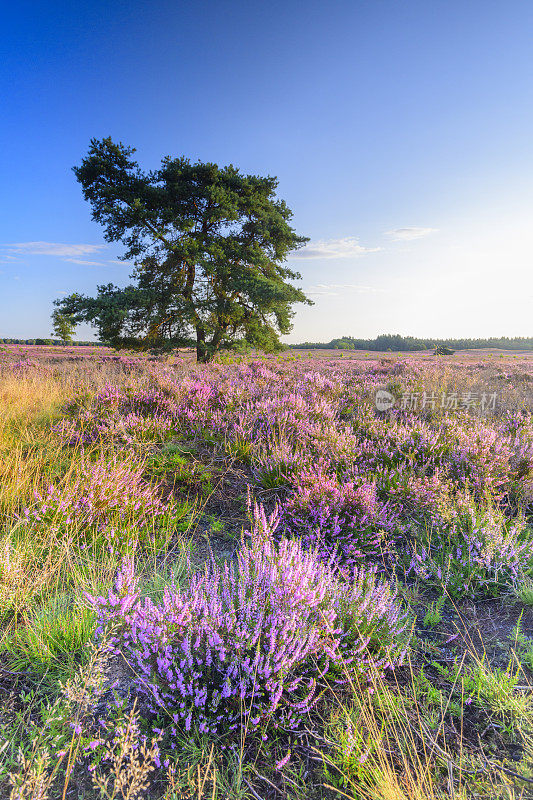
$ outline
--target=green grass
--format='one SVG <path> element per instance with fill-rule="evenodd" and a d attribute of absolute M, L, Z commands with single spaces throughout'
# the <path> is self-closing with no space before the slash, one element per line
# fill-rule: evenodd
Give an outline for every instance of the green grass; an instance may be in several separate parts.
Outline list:
<path fill-rule="evenodd" d="M 82 599 L 67 593 L 57 595 L 41 607 L 34 607 L 26 617 L 23 624 L 18 626 L 13 633 L 7 633 L 0 646 L 0 658 L 14 671 L 34 673 L 40 677 L 45 675 L 52 680 L 62 681 L 71 676 L 83 657 L 84 646 L 94 637 L 95 623 L 95 614 Z"/>
<path fill-rule="evenodd" d="M 514 593 L 518 600 L 525 605 L 529 606 L 533 606 L 533 580 L 530 578 L 525 578 L 524 580 L 513 588 Z"/>

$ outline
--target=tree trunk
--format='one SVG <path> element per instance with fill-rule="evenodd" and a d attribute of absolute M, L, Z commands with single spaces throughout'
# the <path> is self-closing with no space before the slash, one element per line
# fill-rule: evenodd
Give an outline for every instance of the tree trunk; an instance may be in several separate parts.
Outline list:
<path fill-rule="evenodd" d="M 197 336 L 196 349 L 197 363 L 208 363 L 211 359 L 208 347 L 207 346 L 205 338 L 205 330 L 201 327 L 197 327 L 196 332 Z"/>

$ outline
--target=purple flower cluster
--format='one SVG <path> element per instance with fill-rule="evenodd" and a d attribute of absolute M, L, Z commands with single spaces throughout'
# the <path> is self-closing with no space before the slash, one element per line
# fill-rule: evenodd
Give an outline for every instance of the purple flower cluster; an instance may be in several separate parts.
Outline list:
<path fill-rule="evenodd" d="M 327 471 L 323 463 L 313 470 L 298 472 L 293 481 L 293 491 L 282 507 L 282 521 L 284 531 L 299 535 L 304 545 L 308 547 L 317 547 L 329 557 L 333 555 L 346 567 L 353 567 L 364 558 L 380 558 L 389 550 L 390 535 L 398 525 L 398 515 L 387 502 L 382 502 L 377 495 L 375 482 L 365 481 L 341 480 L 335 472 Z"/>
<path fill-rule="evenodd" d="M 68 476 L 62 484 L 48 484 L 44 490 L 34 492 L 35 505 L 25 508 L 19 521 L 36 529 L 44 526 L 63 531 L 69 528 L 88 533 L 102 534 L 113 549 L 119 549 L 128 542 L 127 529 L 134 529 L 136 539 L 153 535 L 158 526 L 169 525 L 173 517 L 173 505 L 162 500 L 156 487 L 145 482 L 143 478 L 144 461 L 134 462 L 132 457 L 119 459 L 115 457 L 102 457 L 93 463 L 86 458 L 73 476 Z"/>
<path fill-rule="evenodd" d="M 204 572 L 192 574 L 186 590 L 168 586 L 160 603 L 140 598 L 132 561 L 125 560 L 113 590 L 107 597 L 89 598 L 98 611 L 100 631 L 111 628 L 113 646 L 129 660 L 135 671 L 137 690 L 147 697 L 151 711 L 171 716 L 173 733 L 179 727 L 220 734 L 271 726 L 293 729 L 317 699 L 317 683 L 330 670 L 337 680 L 342 680 L 342 667 L 349 665 L 350 673 L 363 676 L 373 667 L 382 668 L 401 662 L 407 642 L 405 614 L 390 587 L 377 579 L 374 571 L 356 571 L 353 582 L 344 582 L 333 565 L 324 562 L 314 550 L 306 550 L 298 540 L 282 539 L 276 544 L 273 534 L 279 521 L 276 514 L 267 519 L 262 508 L 256 507 L 249 542 L 243 545 L 236 564 L 209 565 Z"/>
<path fill-rule="evenodd" d="M 171 438 L 199 439 L 248 465 L 251 484 L 272 491 L 282 507 L 281 535 L 300 539 L 306 547 L 319 546 L 326 557 L 332 555 L 351 568 L 365 559 L 394 558 L 395 549 L 417 561 L 422 549 L 432 553 L 437 536 L 448 538 L 464 496 L 482 512 L 493 507 L 503 510 L 509 520 L 533 513 L 533 428 L 529 411 L 511 412 L 501 420 L 461 412 L 445 414 L 400 410 L 377 414 L 373 401 L 374 389 L 386 385 L 399 397 L 406 391 L 426 392 L 442 380 L 473 381 L 482 373 L 480 365 L 448 364 L 444 375 L 439 365 L 408 359 L 397 361 L 386 359 L 344 362 L 338 359 L 300 362 L 268 359 L 226 366 L 215 364 L 187 369 L 149 364 L 140 387 L 122 389 L 110 384 L 74 417 L 61 424 L 64 439 L 77 444 L 112 439 L 132 446 L 139 441 L 161 442 Z M 503 548 L 501 557 L 517 570 L 529 568 L 525 548 L 521 548 L 523 535 L 511 527 L 517 546 Z M 462 527 L 466 552 L 477 552 L 479 537 L 469 528 Z M 504 381 L 518 381 L 518 372 L 508 365 Z M 472 572 L 482 582 L 489 579 L 477 569 Z M 467 571 L 472 562 L 464 556 Z M 498 575 L 511 574 L 502 567 Z M 430 546 L 427 530 L 434 539 Z"/>

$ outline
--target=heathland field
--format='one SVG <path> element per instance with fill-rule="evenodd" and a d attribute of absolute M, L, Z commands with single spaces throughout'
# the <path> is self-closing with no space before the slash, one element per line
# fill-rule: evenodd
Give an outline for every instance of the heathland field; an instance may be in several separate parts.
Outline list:
<path fill-rule="evenodd" d="M 6 347 L 0 353 L 0 797 L 34 800 L 49 798 L 149 798 L 215 800 L 336 798 L 402 800 L 532 797 L 533 777 L 533 356 L 472 351 L 448 357 L 413 354 L 297 352 L 265 357 L 229 356 L 199 367 L 186 352 L 166 361 L 98 348 Z"/>

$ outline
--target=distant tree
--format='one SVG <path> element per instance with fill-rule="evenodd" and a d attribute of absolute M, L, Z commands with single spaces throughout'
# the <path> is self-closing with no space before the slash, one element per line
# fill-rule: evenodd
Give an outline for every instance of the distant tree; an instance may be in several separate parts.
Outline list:
<path fill-rule="evenodd" d="M 76 326 L 76 324 L 72 316 L 64 313 L 57 307 L 52 313 L 53 333 L 63 344 L 72 344 L 73 340 L 73 336 Z"/>
<path fill-rule="evenodd" d="M 455 351 L 452 349 L 442 344 L 440 344 L 435 347 L 434 355 L 453 355 Z"/>
<path fill-rule="evenodd" d="M 288 254 L 308 241 L 289 225 L 292 213 L 283 200 L 276 199 L 277 178 L 242 174 L 233 165 L 221 168 L 212 163 L 191 163 L 187 158 L 164 158 L 158 171 L 144 172 L 133 158 L 134 149 L 108 139 L 92 140 L 87 157 L 73 170 L 92 209 L 93 219 L 103 225 L 107 242 L 121 241 L 127 248 L 123 258 L 135 260 L 134 284 L 121 289 L 110 284 L 99 286 L 96 298 L 74 294 L 55 303 L 58 309 L 78 322 L 85 321 L 98 328 L 101 339 L 116 347 L 165 352 L 180 346 L 195 346 L 198 361 L 207 362 L 223 347 L 230 347 L 240 340 L 268 351 L 280 349 L 279 335 L 290 331 L 293 303 L 310 303 L 301 290 L 290 283 L 301 276 L 283 265 Z"/>

